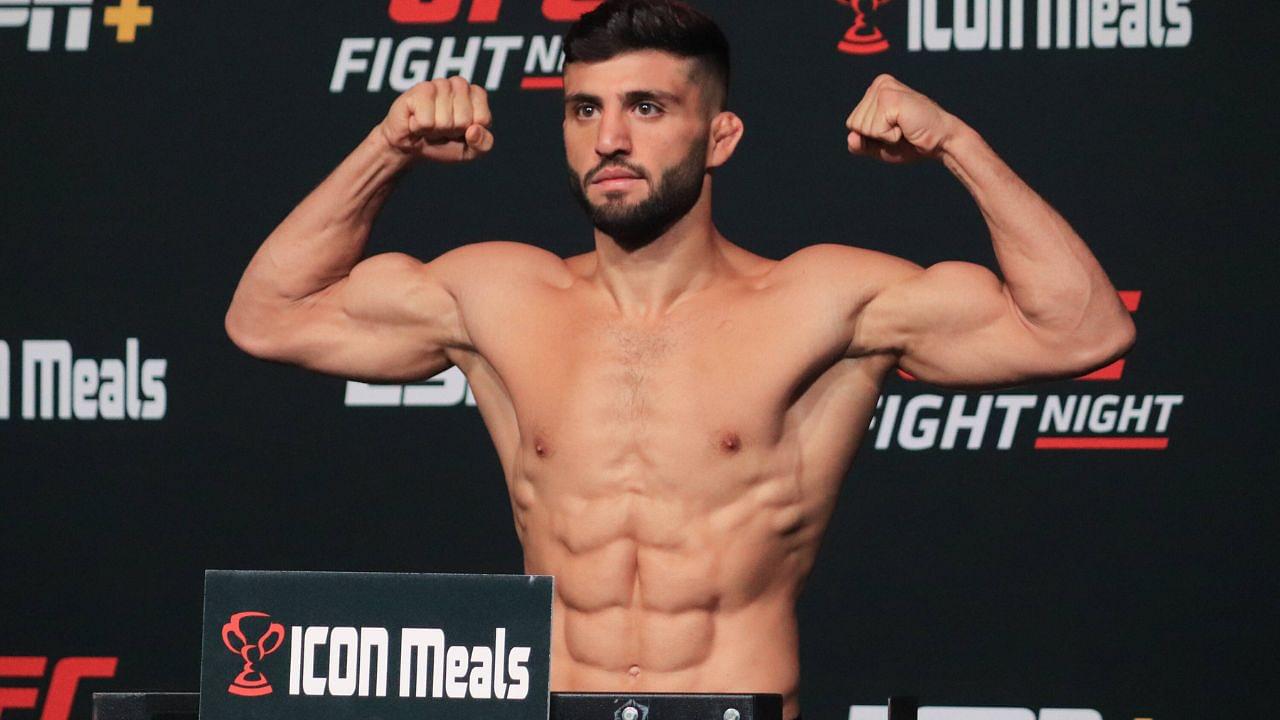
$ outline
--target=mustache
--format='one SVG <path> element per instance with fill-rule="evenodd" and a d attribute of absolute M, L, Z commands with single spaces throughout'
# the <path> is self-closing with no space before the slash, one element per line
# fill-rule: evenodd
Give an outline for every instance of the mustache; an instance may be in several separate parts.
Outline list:
<path fill-rule="evenodd" d="M 599 166 L 587 173 L 583 181 L 583 185 L 590 185 L 598 174 L 606 169 L 613 167 L 625 169 L 635 174 L 642 179 L 647 179 L 646 173 L 639 167 L 618 159 L 604 161 Z"/>

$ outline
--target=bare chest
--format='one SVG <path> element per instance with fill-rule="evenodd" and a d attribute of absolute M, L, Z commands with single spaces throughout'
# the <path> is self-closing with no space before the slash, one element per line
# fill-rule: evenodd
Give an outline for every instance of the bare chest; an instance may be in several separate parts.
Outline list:
<path fill-rule="evenodd" d="M 763 293 L 755 296 L 718 297 L 689 303 L 657 321 L 628 320 L 611 313 L 589 310 L 569 297 L 544 297 L 524 308 L 519 326 L 509 328 L 501 345 L 488 353 L 511 403 L 522 448 L 539 460 L 570 459 L 580 467 L 585 463 L 603 470 L 628 466 L 660 478 L 664 467 L 696 468 L 703 464 L 752 455 L 774 446 L 784 437 L 787 413 L 811 382 L 839 357 L 839 336 L 820 319 L 800 316 L 782 302 Z"/>

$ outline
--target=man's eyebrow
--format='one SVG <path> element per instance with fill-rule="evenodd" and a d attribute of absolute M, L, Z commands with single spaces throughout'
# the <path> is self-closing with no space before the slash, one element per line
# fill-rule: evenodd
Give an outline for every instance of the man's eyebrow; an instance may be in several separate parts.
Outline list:
<path fill-rule="evenodd" d="M 676 95 L 666 92 L 654 90 L 637 90 L 626 93 L 624 100 L 627 104 L 631 104 L 647 100 L 656 100 L 671 104 L 679 104 L 679 99 Z"/>
<path fill-rule="evenodd" d="M 677 95 L 667 92 L 655 90 L 634 90 L 626 93 L 622 96 L 625 104 L 630 104 L 650 100 L 655 100 L 670 104 L 680 104 L 680 100 Z M 599 96 L 578 92 L 565 96 L 564 105 L 580 103 L 587 103 L 601 106 L 602 101 Z"/>
<path fill-rule="evenodd" d="M 601 99 L 597 96 L 581 92 L 577 92 L 566 96 L 564 102 L 565 106 L 581 102 L 598 105 L 602 104 Z"/>

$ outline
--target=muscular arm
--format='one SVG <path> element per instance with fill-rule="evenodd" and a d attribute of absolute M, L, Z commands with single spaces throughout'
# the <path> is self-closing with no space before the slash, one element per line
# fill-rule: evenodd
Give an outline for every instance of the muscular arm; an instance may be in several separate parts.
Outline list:
<path fill-rule="evenodd" d="M 387 118 L 271 233 L 252 259 L 237 288 L 225 320 L 227 333 L 238 346 L 257 357 L 294 364 L 328 373 L 369 380 L 405 380 L 426 378 L 449 366 L 444 350 L 469 346 L 456 297 L 458 288 L 485 249 L 461 248 L 425 264 L 407 255 L 392 252 L 361 260 L 372 224 L 399 176 L 416 160 L 457 161 L 471 158 L 492 144 L 483 92 L 458 78 L 420 85 L 398 98 Z"/>
<path fill-rule="evenodd" d="M 1134 341 L 1134 324 L 1098 261 L 1068 223 L 1029 187 L 992 151 L 976 132 L 908 88 L 890 78 L 877 80 L 882 86 L 876 109 L 850 121 L 857 126 L 850 148 L 892 161 L 912 152 L 941 159 L 971 192 L 987 223 L 1003 279 L 980 266 L 961 262 L 939 263 L 924 271 L 911 263 L 879 256 L 876 283 L 862 296 L 852 327 L 850 353 L 897 352 L 900 366 L 922 380 L 952 386 L 991 386 L 1082 374 L 1110 362 L 1127 351 Z"/>

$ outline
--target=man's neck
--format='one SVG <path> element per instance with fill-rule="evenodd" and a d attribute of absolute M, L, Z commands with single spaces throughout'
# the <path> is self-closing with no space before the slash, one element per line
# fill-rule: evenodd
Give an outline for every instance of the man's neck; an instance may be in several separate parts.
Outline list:
<path fill-rule="evenodd" d="M 704 197 L 689 212 L 662 235 L 640 249 L 628 251 L 598 229 L 595 233 L 596 255 L 595 282 L 610 295 L 622 315 L 627 318 L 646 319 L 662 316 L 687 295 L 712 285 L 724 269 L 720 245 L 724 240 L 716 230 L 711 220 L 709 197 Z"/>

